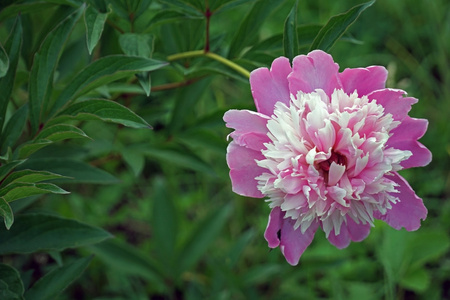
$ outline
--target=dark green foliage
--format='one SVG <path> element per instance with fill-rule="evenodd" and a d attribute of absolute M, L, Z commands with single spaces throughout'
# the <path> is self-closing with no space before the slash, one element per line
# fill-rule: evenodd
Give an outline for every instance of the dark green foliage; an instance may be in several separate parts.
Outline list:
<path fill-rule="evenodd" d="M 442 0 L 413 3 L 384 0 L 373 1 L 221 0 L 48 0 L 2 1 L 0 5 L 0 217 L 0 299 L 359 299 L 446 299 L 450 297 L 448 286 L 450 238 L 449 137 L 450 86 L 449 65 L 450 39 L 447 3 Z M 418 232 L 397 231 L 378 221 L 367 239 L 342 250 L 335 249 L 319 231 L 296 268 L 288 265 L 278 248 L 270 252 L 263 237 L 269 210 L 264 200 L 243 198 L 232 193 L 225 157 L 228 131 L 221 117 L 229 109 L 254 109 L 247 73 L 258 67 L 269 67 L 274 58 L 283 55 L 291 59 L 312 49 L 322 49 L 332 54 L 341 69 L 379 64 L 389 69 L 388 87 L 403 89 L 421 101 L 412 108 L 411 116 L 430 119 L 430 126 L 422 142 L 433 152 L 434 160 L 427 168 L 401 171 L 430 211 Z"/>

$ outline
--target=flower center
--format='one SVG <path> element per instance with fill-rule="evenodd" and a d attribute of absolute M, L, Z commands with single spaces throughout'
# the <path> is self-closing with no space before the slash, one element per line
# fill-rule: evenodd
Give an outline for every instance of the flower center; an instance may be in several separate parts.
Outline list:
<path fill-rule="evenodd" d="M 328 186 L 328 182 L 330 167 L 332 163 L 335 163 L 342 166 L 347 167 L 347 158 L 343 155 L 339 153 L 332 151 L 331 156 L 328 160 L 324 161 L 321 162 L 317 164 L 317 169 L 322 171 L 323 173 L 324 181 Z"/>

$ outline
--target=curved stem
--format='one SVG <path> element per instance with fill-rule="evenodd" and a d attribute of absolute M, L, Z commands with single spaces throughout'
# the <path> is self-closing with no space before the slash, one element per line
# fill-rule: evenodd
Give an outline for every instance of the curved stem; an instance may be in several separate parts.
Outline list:
<path fill-rule="evenodd" d="M 226 65 L 231 68 L 248 78 L 250 77 L 250 72 L 237 64 L 217 54 L 210 52 L 204 54 L 206 56 L 220 62 L 225 65 Z"/>
<path fill-rule="evenodd" d="M 217 61 L 231 68 L 244 76 L 248 78 L 250 77 L 250 72 L 237 64 L 231 61 L 226 58 L 214 53 L 210 52 L 206 52 L 203 50 L 194 50 L 196 51 L 191 51 L 179 53 L 172 55 L 168 56 L 167 59 L 168 61 L 172 61 L 180 59 L 193 57 L 204 56 L 208 57 Z"/>

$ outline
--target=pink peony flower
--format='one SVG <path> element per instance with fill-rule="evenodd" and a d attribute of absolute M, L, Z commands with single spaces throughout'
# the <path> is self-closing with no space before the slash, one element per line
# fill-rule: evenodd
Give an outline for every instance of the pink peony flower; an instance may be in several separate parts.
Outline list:
<path fill-rule="evenodd" d="M 269 247 L 274 248 L 279 246 L 287 261 L 293 265 L 298 264 L 301 255 L 310 244 L 317 230 L 320 226 L 331 243 L 341 249 L 347 247 L 351 241 L 361 241 L 367 237 L 375 219 L 383 220 L 396 229 L 417 230 L 427 215 L 427 209 L 405 180 L 397 172 L 402 169 L 427 165 L 431 160 L 431 152 L 417 141 L 425 133 L 428 124 L 427 120 L 408 117 L 408 112 L 417 99 L 405 96 L 405 91 L 385 88 L 387 69 L 379 66 L 364 68 L 347 69 L 339 73 L 339 67 L 327 53 L 317 50 L 308 54 L 294 57 L 292 69 L 287 58 L 281 57 L 274 60 L 271 69 L 259 68 L 251 73 L 250 82 L 257 112 L 246 110 L 230 110 L 223 116 L 227 126 L 235 130 L 230 135 L 233 139 L 227 150 L 227 160 L 230 170 L 233 191 L 244 196 L 260 198 L 266 197 L 271 210 L 265 234 Z"/>

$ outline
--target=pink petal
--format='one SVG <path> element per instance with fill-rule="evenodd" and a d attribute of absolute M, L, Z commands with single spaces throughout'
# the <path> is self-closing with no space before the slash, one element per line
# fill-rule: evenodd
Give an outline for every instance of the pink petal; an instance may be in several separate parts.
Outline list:
<path fill-rule="evenodd" d="M 318 226 L 318 222 L 313 222 L 303 235 L 299 226 L 295 231 L 294 228 L 295 221 L 289 218 L 282 220 L 280 248 L 288 263 L 294 266 L 297 265 L 301 256 L 306 249 L 311 243 L 313 239 Z"/>
<path fill-rule="evenodd" d="M 348 231 L 343 222 L 341 226 L 340 233 L 337 235 L 335 235 L 335 231 L 333 228 L 329 234 L 328 238 L 329 242 L 339 249 L 342 249 L 347 247 L 350 243 L 350 236 Z"/>
<path fill-rule="evenodd" d="M 386 81 L 388 72 L 384 67 L 378 66 L 372 66 L 365 68 L 345 69 L 339 76 L 341 82 L 345 93 L 350 94 L 357 90 L 359 97 L 366 95 L 371 92 L 376 90 L 385 88 Z"/>
<path fill-rule="evenodd" d="M 290 218 L 285 219 L 284 217 L 285 213 L 278 207 L 272 209 L 269 217 L 269 221 L 264 236 L 268 243 L 270 248 L 275 248 L 279 246 L 288 263 L 294 266 L 297 265 L 301 256 L 305 250 L 311 243 L 318 226 L 318 222 L 313 222 L 307 230 L 302 235 L 300 227 L 294 230 L 295 221 Z"/>
<path fill-rule="evenodd" d="M 252 94 L 256 105 L 257 111 L 265 115 L 270 116 L 273 114 L 274 106 L 276 102 L 280 101 L 286 104 L 289 104 L 290 98 L 289 87 L 287 77 L 292 70 L 288 59 L 284 57 L 279 57 L 273 61 L 270 72 L 267 68 L 260 68 L 251 72 L 250 77 L 250 82 Z"/>
<path fill-rule="evenodd" d="M 338 76 L 338 72 L 339 68 L 338 64 L 334 63 L 333 58 L 328 54 L 320 50 L 315 50 L 306 55 L 296 56 L 293 60 L 293 71 L 288 77 L 290 93 L 296 96 L 299 90 L 306 93 L 314 92 L 317 89 L 322 89 L 330 97 L 334 90 L 341 87 Z"/>
<path fill-rule="evenodd" d="M 352 218 L 348 217 L 347 218 L 347 229 L 349 233 L 351 240 L 355 242 L 359 242 L 363 240 L 369 235 L 371 226 L 368 223 L 364 224 L 361 221 L 358 225 Z"/>
<path fill-rule="evenodd" d="M 278 236 L 278 232 L 281 228 L 281 227 L 283 220 L 284 212 L 282 215 L 280 207 L 276 207 L 271 210 L 269 217 L 268 223 L 265 231 L 264 236 L 267 241 L 270 248 L 275 248 L 279 246 L 280 242 L 280 240 Z"/>
<path fill-rule="evenodd" d="M 363 240 L 367 237 L 370 232 L 370 226 L 368 223 L 364 224 L 361 222 L 358 224 L 351 218 L 347 216 L 347 223 L 343 222 L 341 226 L 339 235 L 335 236 L 335 231 L 333 228 L 328 237 L 328 241 L 335 246 L 340 249 L 346 248 L 350 243 L 350 241 L 359 242 Z"/>
<path fill-rule="evenodd" d="M 387 147 L 393 147 L 400 150 L 408 150 L 412 152 L 412 156 L 408 159 L 400 163 L 403 168 L 407 168 L 425 166 L 430 163 L 432 156 L 431 152 L 423 145 L 416 140 L 419 139 L 423 136 L 427 129 L 428 123 L 427 119 L 417 119 L 408 117 L 403 120 L 399 126 L 391 131 L 392 135 L 387 143 Z"/>
<path fill-rule="evenodd" d="M 260 150 L 264 147 L 263 144 L 271 141 L 267 135 L 268 130 L 266 126 L 269 117 L 249 110 L 228 110 L 223 117 L 227 127 L 236 129 L 230 135 L 234 141 L 241 146 L 245 146 L 254 150 Z"/>
<path fill-rule="evenodd" d="M 375 100 L 376 102 L 384 107 L 386 113 L 392 113 L 394 120 L 403 120 L 407 115 L 410 110 L 412 105 L 418 102 L 417 98 L 408 97 L 404 97 L 406 94 L 406 92 L 402 90 L 390 89 L 380 89 L 368 94 L 368 98 L 371 100 Z"/>
<path fill-rule="evenodd" d="M 230 171 L 230 176 L 232 183 L 232 191 L 243 196 L 258 198 L 265 197 L 257 188 L 257 181 L 255 177 L 259 176 L 266 170 L 258 166 L 254 160 L 260 160 L 264 158 L 260 151 L 256 151 L 239 145 L 233 141 L 228 145 L 226 158 Z"/>
<path fill-rule="evenodd" d="M 392 195 L 399 198 L 400 202 L 393 204 L 391 209 L 384 215 L 382 215 L 378 212 L 373 215 L 378 219 L 383 220 L 392 227 L 398 230 L 404 227 L 406 230 L 411 231 L 417 230 L 421 224 L 421 220 L 425 220 L 427 215 L 427 210 L 423 203 L 422 199 L 417 196 L 405 179 L 396 173 L 394 175 L 388 178 L 400 185 L 396 188 L 400 193 L 392 193 Z"/>

